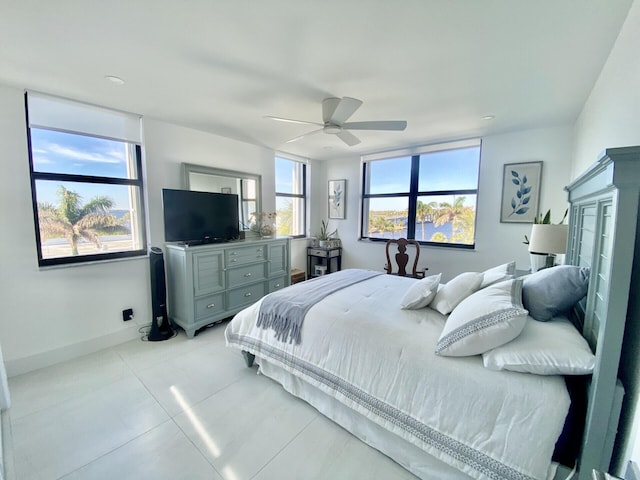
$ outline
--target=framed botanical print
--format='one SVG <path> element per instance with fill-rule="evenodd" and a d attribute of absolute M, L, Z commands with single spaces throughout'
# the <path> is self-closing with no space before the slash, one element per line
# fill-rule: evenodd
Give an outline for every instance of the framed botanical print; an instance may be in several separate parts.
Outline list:
<path fill-rule="evenodd" d="M 331 219 L 345 219 L 345 210 L 346 188 L 346 182 L 345 178 L 340 180 L 330 180 L 328 183 L 328 217 Z"/>
<path fill-rule="evenodd" d="M 532 162 L 505 164 L 503 170 L 502 197 L 500 219 L 501 223 L 533 223 L 538 213 L 540 197 L 540 189 L 542 169 L 543 162 L 542 161 Z"/>

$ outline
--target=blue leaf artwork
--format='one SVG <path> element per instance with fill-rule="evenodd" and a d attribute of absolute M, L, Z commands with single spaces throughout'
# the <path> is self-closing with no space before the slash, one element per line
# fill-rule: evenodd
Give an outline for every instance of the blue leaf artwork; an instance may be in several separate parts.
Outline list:
<path fill-rule="evenodd" d="M 344 213 L 345 209 L 345 180 L 331 180 L 329 183 L 329 218 L 345 219 Z"/>
<path fill-rule="evenodd" d="M 508 216 L 517 215 L 524 215 L 529 209 L 528 204 L 531 198 L 530 193 L 533 187 L 527 185 L 528 181 L 526 174 L 520 178 L 520 174 L 516 170 L 511 170 L 512 180 L 513 184 L 519 187 L 511 201 L 512 212 Z"/>

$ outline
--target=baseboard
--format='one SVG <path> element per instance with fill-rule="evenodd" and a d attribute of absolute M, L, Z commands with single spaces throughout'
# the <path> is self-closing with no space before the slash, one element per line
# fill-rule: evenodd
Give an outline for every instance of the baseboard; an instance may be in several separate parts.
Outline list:
<path fill-rule="evenodd" d="M 8 377 L 16 376 L 82 356 L 132 340 L 140 337 L 139 329 L 140 325 L 134 324 L 132 326 L 110 334 L 30 356 L 12 360 L 5 360 L 5 365 Z"/>
<path fill-rule="evenodd" d="M 3 480 L 15 480 L 16 478 L 14 466 L 13 443 L 10 416 L 10 409 L 4 409 L 0 414 L 0 420 L 1 426 L 0 426 L 2 438 L 2 456 Z"/>

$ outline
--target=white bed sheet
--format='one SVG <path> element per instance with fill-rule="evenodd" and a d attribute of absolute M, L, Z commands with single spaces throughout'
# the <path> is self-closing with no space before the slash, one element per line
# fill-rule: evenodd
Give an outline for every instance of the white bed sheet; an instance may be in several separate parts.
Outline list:
<path fill-rule="evenodd" d="M 331 295 L 310 309 L 303 324 L 301 344 L 297 345 L 275 341 L 273 331 L 255 327 L 260 302 L 239 313 L 226 329 L 227 345 L 252 352 L 316 388 L 367 419 L 472 478 L 515 479 L 546 479 L 555 443 L 561 431 L 570 402 L 563 379 L 511 372 L 495 372 L 483 368 L 481 357 L 449 358 L 435 356 L 434 348 L 446 318 L 429 308 L 408 312 L 400 309 L 402 295 L 414 280 L 382 274 Z"/>

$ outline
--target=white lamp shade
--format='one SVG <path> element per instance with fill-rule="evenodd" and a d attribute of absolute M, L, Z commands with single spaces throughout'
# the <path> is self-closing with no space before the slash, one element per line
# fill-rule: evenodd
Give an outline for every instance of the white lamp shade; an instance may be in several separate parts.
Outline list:
<path fill-rule="evenodd" d="M 568 225 L 564 224 L 534 224 L 532 227 L 528 251 L 532 253 L 547 254 L 565 254 L 566 248 L 568 233 Z"/>

